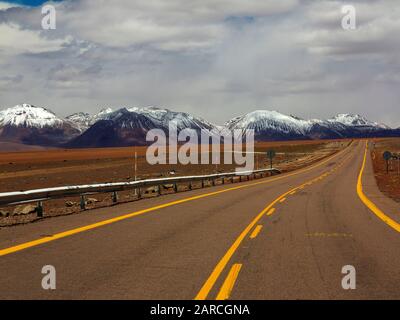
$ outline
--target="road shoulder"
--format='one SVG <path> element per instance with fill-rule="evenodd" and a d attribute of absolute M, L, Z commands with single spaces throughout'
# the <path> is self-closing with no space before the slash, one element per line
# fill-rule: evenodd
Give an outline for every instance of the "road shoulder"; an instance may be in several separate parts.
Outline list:
<path fill-rule="evenodd" d="M 365 194 L 377 207 L 392 219 L 399 223 L 400 223 L 400 204 L 383 194 L 379 189 L 375 179 L 371 157 L 370 152 L 367 152 L 366 164 L 364 170 L 363 174 L 362 181 L 363 190 Z"/>

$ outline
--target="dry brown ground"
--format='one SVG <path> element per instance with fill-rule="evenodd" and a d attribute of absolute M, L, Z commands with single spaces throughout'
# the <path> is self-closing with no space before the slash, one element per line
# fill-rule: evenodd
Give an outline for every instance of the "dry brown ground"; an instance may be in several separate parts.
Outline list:
<path fill-rule="evenodd" d="M 397 160 L 393 160 L 389 162 L 389 173 L 386 172 L 386 162 L 383 158 L 383 154 L 385 151 L 389 151 L 393 153 L 400 153 L 400 138 L 390 138 L 386 139 L 375 139 L 373 142 L 374 146 L 371 151 L 371 155 L 373 160 L 373 165 L 375 177 L 377 182 L 378 186 L 382 193 L 400 203 L 400 162 Z"/>
<path fill-rule="evenodd" d="M 34 151 L 52 149 L 39 146 L 33 146 L 25 145 L 18 143 L 10 142 L 0 141 L 0 153 L 3 152 L 13 152 L 30 151 Z"/>
<path fill-rule="evenodd" d="M 194 175 L 233 171 L 236 166 L 232 165 L 162 165 L 152 166 L 148 164 L 145 157 L 146 147 L 129 148 L 117 148 L 33 151 L 6 153 L 0 153 L 0 192 L 4 192 L 71 185 L 129 181 L 134 180 L 134 162 L 133 157 L 135 150 L 138 154 L 138 178 L 143 179 L 154 177 L 170 176 L 170 171 L 175 170 L 177 175 Z M 284 172 L 294 170 L 311 164 L 345 147 L 350 142 L 345 140 L 337 140 L 335 141 L 302 141 L 257 143 L 255 148 L 256 152 L 264 152 L 269 149 L 274 149 L 278 153 L 273 165 Z M 45 216 L 52 216 L 79 213 L 79 198 L 74 198 L 48 201 L 44 203 Z M 27 216 L 0 218 L 0 226 L 29 222 L 36 219 L 35 214 Z M 88 206 L 88 208 L 112 205 L 110 193 L 92 196 L 100 202 Z M 259 155 L 255 157 L 256 167 L 260 169 L 270 166 L 266 155 Z M 134 201 L 135 197 L 132 192 L 127 191 L 120 194 L 120 201 Z M 76 205 L 66 209 L 66 201 L 73 201 Z M 14 207 L 2 208 L 13 213 Z M 182 190 L 188 189 L 184 186 L 181 186 Z"/>

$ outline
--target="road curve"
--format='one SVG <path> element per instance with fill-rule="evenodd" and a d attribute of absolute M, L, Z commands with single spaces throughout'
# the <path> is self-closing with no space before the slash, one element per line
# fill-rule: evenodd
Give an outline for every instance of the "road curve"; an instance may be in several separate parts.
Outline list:
<path fill-rule="evenodd" d="M 170 195 L 88 212 L 0 230 L 0 299 L 242 299 L 293 299 L 399 298 L 400 242 L 397 232 L 372 213 L 357 196 L 357 181 L 364 154 L 364 143 L 357 142 L 339 154 L 305 170 L 276 177 Z M 57 290 L 46 291 L 41 288 L 42 277 L 41 270 L 46 264 L 56 267 Z M 341 268 L 346 265 L 353 265 L 357 272 L 357 290 L 343 290 Z"/>

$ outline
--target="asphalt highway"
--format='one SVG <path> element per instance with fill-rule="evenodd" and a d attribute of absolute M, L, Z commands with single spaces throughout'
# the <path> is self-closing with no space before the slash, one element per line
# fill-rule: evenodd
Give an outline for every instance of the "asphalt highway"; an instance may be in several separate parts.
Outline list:
<path fill-rule="evenodd" d="M 399 206 L 381 196 L 374 183 L 371 165 L 365 142 L 357 141 L 345 150 L 310 167 L 274 177 L 168 195 L 86 212 L 81 214 L 55 218 L 36 223 L 0 229 L 0 299 L 326 299 L 400 299 L 400 267 Z M 54 266 L 56 271 L 56 290 L 42 289 L 42 268 L 46 265 Z M 345 290 L 342 286 L 342 267 L 352 265 L 356 272 L 356 290 Z"/>

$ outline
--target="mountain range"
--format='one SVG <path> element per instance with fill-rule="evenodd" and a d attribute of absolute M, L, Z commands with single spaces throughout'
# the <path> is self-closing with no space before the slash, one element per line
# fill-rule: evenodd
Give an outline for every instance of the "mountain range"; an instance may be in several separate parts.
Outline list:
<path fill-rule="evenodd" d="M 307 120 L 291 115 L 285 115 L 276 111 L 258 110 L 230 120 L 223 126 L 217 126 L 203 119 L 181 112 L 176 112 L 163 108 L 150 107 L 140 108 L 129 108 L 125 107 L 114 110 L 110 108 L 106 108 L 94 115 L 82 112 L 73 114 L 65 118 L 58 117 L 55 113 L 48 109 L 27 104 L 23 104 L 0 111 L 0 142 L 6 142 L 53 147 L 69 147 L 73 148 L 96 147 L 114 147 L 146 144 L 146 135 L 149 130 L 157 128 L 168 132 L 169 123 L 174 123 L 179 131 L 188 128 L 193 129 L 199 132 L 204 129 L 209 131 L 254 129 L 256 141 L 351 138 L 400 136 L 400 129 L 393 129 L 383 124 L 371 121 L 360 115 L 348 114 L 340 114 L 332 118 L 324 120 L 315 119 Z"/>

